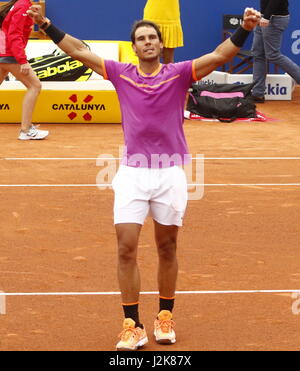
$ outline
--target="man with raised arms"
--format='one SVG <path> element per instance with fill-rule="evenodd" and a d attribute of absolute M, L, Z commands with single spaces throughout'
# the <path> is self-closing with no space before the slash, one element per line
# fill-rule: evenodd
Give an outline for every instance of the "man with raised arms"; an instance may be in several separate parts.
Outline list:
<path fill-rule="evenodd" d="M 131 32 L 132 47 L 139 60 L 139 65 L 127 64 L 103 59 L 89 50 L 81 41 L 55 27 L 53 23 L 40 14 L 38 7 L 33 6 L 29 13 L 55 43 L 64 51 L 113 83 L 119 97 L 126 150 L 122 163 L 113 181 L 113 188 L 115 193 L 114 220 L 118 243 L 118 278 L 122 296 L 122 302 L 125 318 L 116 350 L 135 350 L 149 342 L 146 331 L 139 317 L 140 276 L 137 261 L 137 251 L 140 232 L 146 217 L 150 214 L 154 222 L 154 231 L 159 260 L 158 271 L 159 311 L 154 323 L 154 333 L 156 341 L 163 344 L 172 344 L 176 342 L 172 312 L 174 304 L 178 266 L 176 254 L 178 231 L 182 225 L 187 203 L 187 182 L 182 166 L 188 158 L 188 150 L 183 129 L 185 100 L 187 91 L 193 82 L 199 80 L 235 56 L 243 45 L 250 33 L 260 21 L 261 14 L 252 8 L 245 9 L 243 24 L 231 38 L 222 43 L 212 52 L 193 60 L 164 65 L 160 63 L 160 56 L 164 45 L 158 26 L 151 22 L 142 20 L 135 23 Z"/>

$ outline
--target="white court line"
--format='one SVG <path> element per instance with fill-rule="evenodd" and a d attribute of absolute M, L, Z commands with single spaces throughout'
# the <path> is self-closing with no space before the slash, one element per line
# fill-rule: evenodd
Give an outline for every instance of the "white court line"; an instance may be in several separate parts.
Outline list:
<path fill-rule="evenodd" d="M 67 296 L 120 296 L 122 292 L 64 292 L 24 293 L 9 293 L 0 291 L 0 315 L 6 315 L 6 297 L 26 297 Z M 176 291 L 175 294 L 178 295 L 212 295 L 247 294 L 291 294 L 291 297 L 296 294 L 300 294 L 300 290 L 224 290 L 222 291 Z M 140 292 L 141 295 L 159 295 L 159 291 L 150 291 L 148 292 Z"/>
<path fill-rule="evenodd" d="M 178 295 L 191 295 L 195 294 L 200 295 L 208 295 L 208 294 L 212 295 L 231 294 L 266 294 L 289 293 L 300 293 L 300 289 L 296 289 L 294 290 L 228 290 L 206 291 L 176 291 L 175 294 Z M 108 296 L 121 295 L 121 292 L 61 292 L 27 293 L 14 293 L 0 292 L 0 298 L 4 296 L 11 296 L 9 297 L 18 296 Z M 147 291 L 139 293 L 142 295 L 158 295 L 160 292 L 152 291 Z"/>
<path fill-rule="evenodd" d="M 254 184 L 253 182 L 248 184 L 188 184 L 188 187 L 270 187 L 283 187 L 292 186 L 299 187 L 300 183 L 258 183 Z M 0 185 L 0 187 L 5 188 L 22 188 L 41 187 L 39 188 L 46 187 L 67 187 L 65 188 L 72 187 L 111 187 L 111 184 L 9 184 L 11 185 L 4 184 Z"/>
<path fill-rule="evenodd" d="M 48 293 L 50 292 L 40 293 L 10 293 L 0 292 L 0 297 L 3 296 L 103 296 L 118 295 L 122 294 L 119 292 L 54 292 Z M 225 291 L 177 291 L 175 295 L 186 294 L 203 294 L 201 295 L 208 294 L 243 294 L 266 293 L 300 293 L 300 290 L 227 290 Z M 141 292 L 140 295 L 156 295 L 160 292 L 150 291 L 148 292 Z"/>
<path fill-rule="evenodd" d="M 299 187 L 300 183 L 287 183 L 283 184 L 277 183 L 263 183 L 253 184 L 248 184 L 188 184 L 189 187 L 204 187 L 202 186 L 209 187 L 254 187 L 264 187 L 273 186 L 277 187 L 284 186 L 282 187 L 288 186 Z M 192 160 L 258 160 L 300 160 L 300 157 L 226 157 L 196 157 Z M 0 187 L 10 187 L 14 188 L 21 187 L 81 187 L 110 187 L 111 184 L 54 184 L 34 184 L 12 185 L 7 185 L 3 184 L 5 185 L 0 185 Z M 41 160 L 45 161 L 60 160 L 100 160 L 120 160 L 123 158 L 104 158 L 98 157 L 100 158 L 1 158 L 1 160 L 14 161 L 28 161 L 33 160 L 37 161 Z"/>
<path fill-rule="evenodd" d="M 81 157 L 75 158 L 62 158 L 64 157 L 60 158 L 55 157 L 51 158 L 20 158 L 14 157 L 16 158 L 0 158 L 0 160 L 11 161 L 62 161 L 83 160 L 122 160 L 122 158 L 118 158 L 110 157 L 106 158 L 102 157 L 94 158 L 79 158 Z M 199 157 L 193 157 L 190 159 L 195 160 L 300 160 L 300 157 L 204 157 L 206 156 L 198 158 Z"/>

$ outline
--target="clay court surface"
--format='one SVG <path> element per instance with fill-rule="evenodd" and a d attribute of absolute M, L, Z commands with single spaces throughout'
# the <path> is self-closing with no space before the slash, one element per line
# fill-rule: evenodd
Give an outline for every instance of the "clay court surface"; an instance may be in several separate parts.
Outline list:
<path fill-rule="evenodd" d="M 195 293 L 178 293 L 174 313 L 178 342 L 171 347 L 156 345 L 152 337 L 153 322 L 158 309 L 156 274 L 157 261 L 151 220 L 147 221 L 142 232 L 139 249 L 139 261 L 142 279 L 142 291 L 152 293 L 141 295 L 140 316 L 147 329 L 150 340 L 145 350 L 162 351 L 239 350 L 300 350 L 300 315 L 293 314 L 292 308 L 300 309 L 292 295 L 293 290 L 300 290 L 300 90 L 297 89 L 292 102 L 269 102 L 257 108 L 277 121 L 264 123 L 220 123 L 186 122 L 185 129 L 191 153 L 205 155 L 204 197 L 200 200 L 190 201 L 184 227 L 180 233 L 178 253 L 180 263 L 177 291 L 215 291 L 211 294 Z M 13 294 L 37 293 L 98 293 L 98 295 L 15 295 L 6 297 L 6 315 L 0 315 L 0 350 L 97 350 L 104 351 L 113 350 L 122 324 L 121 296 L 108 293 L 119 291 L 116 275 L 117 251 L 112 215 L 113 197 L 112 190 L 99 190 L 95 185 L 97 175 L 101 169 L 94 159 L 103 153 L 119 157 L 119 147 L 122 143 L 121 125 L 53 125 L 42 125 L 52 131 L 48 140 L 40 142 L 17 142 L 18 126 L 1 124 L 0 129 L 0 185 L 6 185 L 0 188 L 0 290 Z M 275 290 L 275 293 L 225 293 L 229 290 Z M 47 187 L 33 187 L 33 185 L 50 185 Z"/>

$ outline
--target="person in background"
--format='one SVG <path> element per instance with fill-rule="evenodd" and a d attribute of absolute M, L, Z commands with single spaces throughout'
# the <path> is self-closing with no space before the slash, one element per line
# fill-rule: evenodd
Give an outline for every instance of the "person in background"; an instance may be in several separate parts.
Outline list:
<path fill-rule="evenodd" d="M 157 24 L 160 28 L 162 35 L 164 46 L 162 54 L 163 63 L 167 64 L 170 63 L 174 63 L 175 48 L 184 46 L 182 26 L 180 16 L 180 0 L 148 0 L 144 9 L 144 20 L 149 20 Z"/>
<path fill-rule="evenodd" d="M 253 100 L 258 103 L 264 103 L 265 99 L 265 91 L 267 71 L 267 62 L 270 62 L 276 65 L 291 76 L 297 84 L 300 84 L 300 67 L 290 59 L 281 53 L 281 48 L 283 37 L 283 32 L 287 29 L 290 20 L 289 7 L 289 0 L 260 0 L 262 18 L 259 25 L 255 28 L 252 49 L 252 53 L 254 58 L 253 73 L 253 79 L 256 83 L 252 91 Z"/>
<path fill-rule="evenodd" d="M 26 57 L 25 50 L 33 25 L 33 20 L 26 13 L 32 4 L 29 0 L 11 0 L 0 8 L 0 86 L 10 72 L 17 80 L 24 84 L 27 89 L 23 102 L 22 113 L 21 130 L 19 136 L 19 140 L 38 140 L 45 139 L 49 133 L 48 131 L 38 130 L 32 123 L 32 117 L 37 100 L 41 90 L 41 83 L 28 62 Z"/>

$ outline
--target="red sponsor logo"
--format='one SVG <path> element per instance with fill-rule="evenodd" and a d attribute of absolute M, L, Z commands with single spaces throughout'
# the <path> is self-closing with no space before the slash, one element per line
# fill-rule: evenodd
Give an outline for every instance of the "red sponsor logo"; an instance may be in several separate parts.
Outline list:
<path fill-rule="evenodd" d="M 72 94 L 69 98 L 70 103 L 64 104 L 53 104 L 52 108 L 59 111 L 63 110 L 64 111 L 69 111 L 68 118 L 72 121 L 80 116 L 84 121 L 89 122 L 93 120 L 92 111 L 100 111 L 105 110 L 104 104 L 99 104 L 93 103 L 94 96 L 88 95 L 84 98 L 82 102 L 79 101 L 77 94 Z"/>

